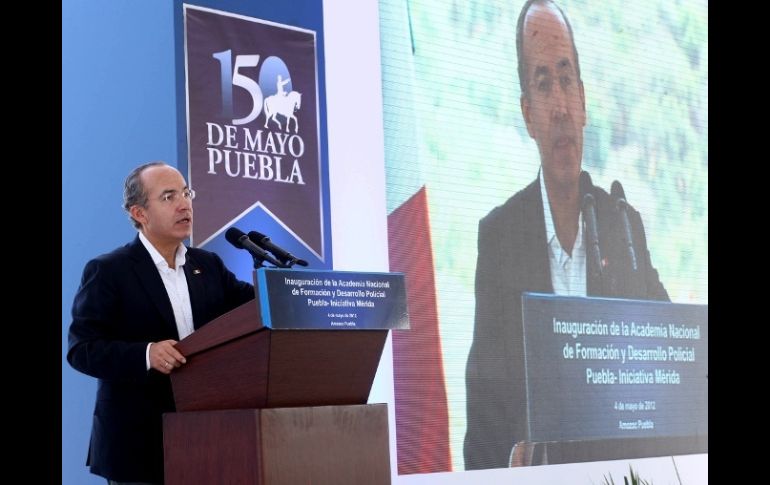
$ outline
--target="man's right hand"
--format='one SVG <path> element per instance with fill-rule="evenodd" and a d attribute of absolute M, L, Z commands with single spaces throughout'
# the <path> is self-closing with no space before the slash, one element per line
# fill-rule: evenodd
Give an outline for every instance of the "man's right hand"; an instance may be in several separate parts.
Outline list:
<path fill-rule="evenodd" d="M 166 375 L 170 374 L 172 370 L 179 367 L 186 362 L 185 358 L 175 347 L 177 341 L 172 339 L 150 344 L 149 357 L 150 364 L 152 368 Z"/>

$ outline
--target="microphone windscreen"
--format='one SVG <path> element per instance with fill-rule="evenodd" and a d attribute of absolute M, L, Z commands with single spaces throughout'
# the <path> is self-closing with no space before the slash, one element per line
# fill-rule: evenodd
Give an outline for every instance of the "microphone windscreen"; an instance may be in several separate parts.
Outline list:
<path fill-rule="evenodd" d="M 580 175 L 580 191 L 581 195 L 593 193 L 593 184 L 590 176 L 587 171 L 582 171 Z"/>
<path fill-rule="evenodd" d="M 226 231 L 225 236 L 226 240 L 230 243 L 237 248 L 242 249 L 242 245 L 239 240 L 242 236 L 246 235 L 242 231 L 234 227 L 231 227 Z"/>
<path fill-rule="evenodd" d="M 258 242 L 266 238 L 267 236 L 259 232 L 255 231 L 251 231 L 247 234 L 251 240 L 255 242 Z"/>
<path fill-rule="evenodd" d="M 615 180 L 611 186 L 611 196 L 616 200 L 622 199 L 625 200 L 624 190 L 622 186 L 619 181 Z"/>

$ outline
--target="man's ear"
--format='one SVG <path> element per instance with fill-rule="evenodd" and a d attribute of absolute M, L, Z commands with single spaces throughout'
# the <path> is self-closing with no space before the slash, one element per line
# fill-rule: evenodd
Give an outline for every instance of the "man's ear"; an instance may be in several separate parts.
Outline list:
<path fill-rule="evenodd" d="M 521 108 L 522 112 L 528 132 L 531 138 L 535 138 L 532 128 L 532 123 L 530 109 L 530 102 L 528 96 L 522 95 L 520 99 Z"/>
<path fill-rule="evenodd" d="M 142 206 L 134 205 L 129 210 L 131 217 L 142 225 L 145 225 L 147 220 L 145 210 Z"/>
<path fill-rule="evenodd" d="M 587 119 L 587 116 L 585 100 L 584 85 L 582 81 L 583 80 L 580 80 L 579 85 L 579 92 L 581 101 L 582 109 L 582 122 L 581 127 L 585 127 Z"/>

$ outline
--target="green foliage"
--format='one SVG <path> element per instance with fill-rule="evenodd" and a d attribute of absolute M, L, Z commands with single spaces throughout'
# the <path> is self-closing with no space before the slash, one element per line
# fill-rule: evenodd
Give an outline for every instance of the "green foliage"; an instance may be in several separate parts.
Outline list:
<path fill-rule="evenodd" d="M 624 485 L 653 485 L 651 481 L 644 480 L 639 477 L 639 473 L 634 471 L 631 465 L 629 465 L 630 472 L 629 476 L 624 476 L 623 479 Z M 615 485 L 615 482 L 611 474 L 608 478 L 605 474 L 604 479 L 601 485 Z"/>
<path fill-rule="evenodd" d="M 653 261 L 674 302 L 708 302 L 708 5 L 701 0 L 653 0 L 642 2 L 558 0 L 572 26 L 586 94 L 587 124 L 585 128 L 583 168 L 591 172 L 594 181 L 608 190 L 613 179 L 623 182 L 629 202 L 641 212 Z M 386 147 L 389 211 L 396 207 L 422 185 L 428 186 L 433 226 L 441 232 L 432 240 L 439 264 L 459 272 L 470 270 L 461 277 L 471 286 L 476 221 L 534 179 L 540 162 L 535 142 L 529 136 L 521 113 L 516 46 L 516 22 L 524 1 L 478 0 L 381 0 L 381 11 L 403 8 L 402 22 L 410 24 L 403 34 L 409 37 L 410 50 L 395 54 L 388 52 L 388 19 L 383 19 L 383 88 L 387 131 L 413 123 L 415 140 L 410 154 L 406 156 L 403 133 L 398 133 Z M 405 186 L 401 173 L 412 176 L 412 183 Z"/>

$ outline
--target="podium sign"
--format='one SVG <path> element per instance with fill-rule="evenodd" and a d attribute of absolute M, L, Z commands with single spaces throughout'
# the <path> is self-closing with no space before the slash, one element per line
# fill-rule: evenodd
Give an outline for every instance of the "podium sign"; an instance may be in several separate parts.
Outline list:
<path fill-rule="evenodd" d="M 522 297 L 526 367 L 529 440 L 534 442 L 626 438 L 708 436 L 708 305 L 597 298 L 561 297 L 551 295 L 525 293 Z"/>
<path fill-rule="evenodd" d="M 262 268 L 256 272 L 255 283 L 259 297 L 260 312 L 263 326 L 274 329 L 319 329 L 346 330 L 359 329 L 368 330 L 409 329 L 409 324 L 404 277 L 402 273 L 388 273 Z"/>

